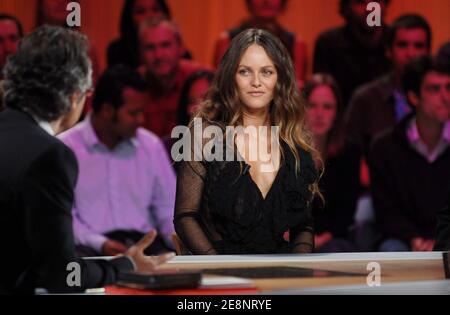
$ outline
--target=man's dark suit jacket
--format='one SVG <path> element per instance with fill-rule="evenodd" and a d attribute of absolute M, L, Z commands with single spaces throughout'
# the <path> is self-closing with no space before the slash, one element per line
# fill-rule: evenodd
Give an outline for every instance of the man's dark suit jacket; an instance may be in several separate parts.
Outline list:
<path fill-rule="evenodd" d="M 109 261 L 85 261 L 78 258 L 75 253 L 71 211 L 74 198 L 74 190 L 78 173 L 78 168 L 75 156 L 72 151 L 56 138 L 50 135 L 36 123 L 32 117 L 25 113 L 17 110 L 8 109 L 0 114 L 0 239 L 1 245 L 0 268 L 0 293 L 33 293 L 35 288 L 44 288 L 52 292 L 78 292 L 87 288 L 98 287 L 114 282 L 119 270 L 129 270 L 133 268 L 132 263 L 128 258 L 123 257 Z M 72 262 L 77 262 L 81 268 L 81 287 L 67 285 L 67 279 L 77 282 L 73 269 L 67 270 L 67 265 Z"/>
<path fill-rule="evenodd" d="M 450 251 L 450 191 L 449 196 L 447 206 L 440 211 L 437 216 L 437 221 L 436 244 L 434 250 L 443 251 Z"/>

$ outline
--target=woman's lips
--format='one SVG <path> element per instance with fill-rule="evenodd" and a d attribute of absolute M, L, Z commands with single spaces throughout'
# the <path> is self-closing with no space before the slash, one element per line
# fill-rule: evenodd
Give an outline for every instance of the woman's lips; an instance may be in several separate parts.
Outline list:
<path fill-rule="evenodd" d="M 260 97 L 264 95 L 266 93 L 262 92 L 249 92 L 248 94 L 254 97 Z"/>

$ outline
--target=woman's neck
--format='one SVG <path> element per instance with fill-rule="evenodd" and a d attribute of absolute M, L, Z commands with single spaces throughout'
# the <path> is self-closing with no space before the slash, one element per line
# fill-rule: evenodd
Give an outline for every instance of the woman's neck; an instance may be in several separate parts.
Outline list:
<path fill-rule="evenodd" d="M 258 127 L 261 126 L 268 126 L 270 125 L 269 112 L 267 108 L 262 109 L 250 110 L 245 110 L 243 114 L 242 123 L 243 123 L 243 127 L 254 126 Z"/>

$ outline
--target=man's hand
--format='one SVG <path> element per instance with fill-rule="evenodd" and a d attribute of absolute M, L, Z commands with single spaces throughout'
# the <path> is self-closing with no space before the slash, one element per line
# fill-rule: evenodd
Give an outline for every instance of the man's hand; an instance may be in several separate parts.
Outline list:
<path fill-rule="evenodd" d="M 416 237 L 411 240 L 411 247 L 413 251 L 432 251 L 434 246 L 434 240 L 426 239 L 420 237 Z"/>
<path fill-rule="evenodd" d="M 159 266 L 175 256 L 175 253 L 168 253 L 157 256 L 146 256 L 143 251 L 149 246 L 150 246 L 155 239 L 157 234 L 156 230 L 152 230 L 139 241 L 125 252 L 125 255 L 131 258 L 134 262 L 138 271 L 152 271 L 158 268 Z"/>

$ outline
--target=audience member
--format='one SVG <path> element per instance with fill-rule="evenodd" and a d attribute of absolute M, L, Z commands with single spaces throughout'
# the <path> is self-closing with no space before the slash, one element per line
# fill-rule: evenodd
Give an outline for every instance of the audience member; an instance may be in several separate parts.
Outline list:
<path fill-rule="evenodd" d="M 109 44 L 107 51 L 107 58 L 108 66 L 112 66 L 118 64 L 122 64 L 127 65 L 133 68 L 138 68 L 142 63 L 139 46 L 139 39 L 138 32 L 140 24 L 144 21 L 154 17 L 171 20 L 171 14 L 170 9 L 165 0 L 125 0 L 120 23 L 120 37 Z M 184 49 L 183 56 L 184 58 L 191 59 L 190 53 Z"/>
<path fill-rule="evenodd" d="M 367 153 L 370 143 L 378 133 L 393 126 L 411 112 L 411 108 L 408 104 L 405 94 L 402 87 L 402 77 L 405 66 L 415 58 L 430 54 L 432 37 L 430 26 L 424 18 L 418 15 L 403 15 L 394 21 L 391 27 L 387 42 L 387 47 L 386 52 L 392 64 L 392 72 L 360 87 L 356 91 L 353 96 L 347 114 L 347 131 L 350 137 L 359 142 Z"/>
<path fill-rule="evenodd" d="M 206 70 L 201 70 L 191 75 L 185 82 L 181 90 L 181 94 L 180 99 L 178 110 L 178 125 L 183 125 L 187 126 L 191 120 L 191 119 L 204 99 L 208 91 L 214 77 L 214 73 L 210 71 Z"/>
<path fill-rule="evenodd" d="M 355 247 L 352 242 L 350 232 L 353 225 L 357 198 L 359 193 L 359 170 L 358 166 L 359 158 L 358 147 L 346 142 L 342 123 L 342 103 L 339 88 L 333 78 L 327 74 L 316 74 L 306 83 L 303 91 L 307 102 L 306 111 L 306 122 L 313 135 L 315 144 L 321 155 L 325 170 L 319 182 L 319 186 L 325 198 L 325 208 L 317 204 L 315 208 L 315 252 L 344 252 L 355 251 Z"/>
<path fill-rule="evenodd" d="M 171 136 L 172 129 L 177 125 L 177 115 L 180 98 L 181 90 L 188 77 L 194 73 L 206 68 L 195 62 L 188 60 L 182 58 L 183 49 L 181 37 L 178 29 L 175 24 L 167 20 L 155 18 L 142 22 L 139 40 L 144 64 L 139 69 L 140 74 L 146 79 L 149 99 L 145 109 L 145 114 L 146 120 L 145 127 L 164 139 Z"/>
<path fill-rule="evenodd" d="M 450 70 L 442 60 L 422 57 L 406 66 L 403 79 L 404 89 L 410 103 L 414 109 L 414 113 L 407 116 L 393 128 L 381 134 L 374 142 L 370 158 L 372 181 L 372 191 L 377 222 L 384 242 L 380 245 L 380 251 L 400 251 L 404 250 L 423 251 L 432 250 L 434 245 L 437 212 L 443 208 L 447 197 L 450 172 Z"/>
<path fill-rule="evenodd" d="M 388 28 L 384 21 L 389 0 L 382 0 L 378 1 L 381 7 L 381 19 L 382 25 L 378 27 L 371 27 L 366 23 L 367 16 L 370 12 L 366 8 L 370 0 L 339 0 L 340 15 L 347 21 L 344 26 L 331 29 L 320 34 L 316 42 L 314 54 L 314 65 L 313 69 L 314 73 L 326 73 L 331 74 L 340 85 L 343 97 L 343 103 L 346 109 L 352 93 L 357 87 L 378 77 L 386 73 L 389 69 L 389 64 L 385 54 L 385 45 L 388 33 Z"/>
<path fill-rule="evenodd" d="M 145 234 L 152 229 L 156 229 L 161 237 L 156 239 L 155 243 L 145 252 L 154 254 L 166 251 L 171 247 L 171 237 L 174 230 L 172 220 L 175 195 L 175 176 L 161 141 L 151 132 L 139 127 L 144 121 L 145 91 L 146 85 L 144 80 L 132 70 L 120 65 L 106 71 L 99 80 L 93 100 L 93 115 L 59 137 L 74 152 L 79 164 L 79 177 L 75 190 L 75 202 L 73 210 L 75 238 L 83 254 L 91 256 L 100 254 L 107 255 L 122 254 Z"/>
<path fill-rule="evenodd" d="M 0 14 L 0 82 L 3 77 L 3 68 L 5 67 L 8 57 L 16 52 L 18 48 L 19 42 L 23 35 L 23 31 L 22 26 L 19 20 L 15 17 L 10 15 L 4 14 Z"/>
<path fill-rule="evenodd" d="M 295 34 L 285 29 L 278 21 L 279 16 L 281 15 L 288 5 L 287 0 L 246 0 L 246 5 L 251 16 L 239 26 L 230 30 L 224 32 L 220 37 L 216 44 L 214 57 L 215 65 L 218 66 L 222 57 L 229 46 L 231 40 L 241 32 L 249 28 L 258 28 L 267 30 L 279 38 L 287 48 L 293 60 L 296 72 L 296 76 L 300 83 L 305 80 L 307 68 L 307 50 L 305 41 Z"/>

